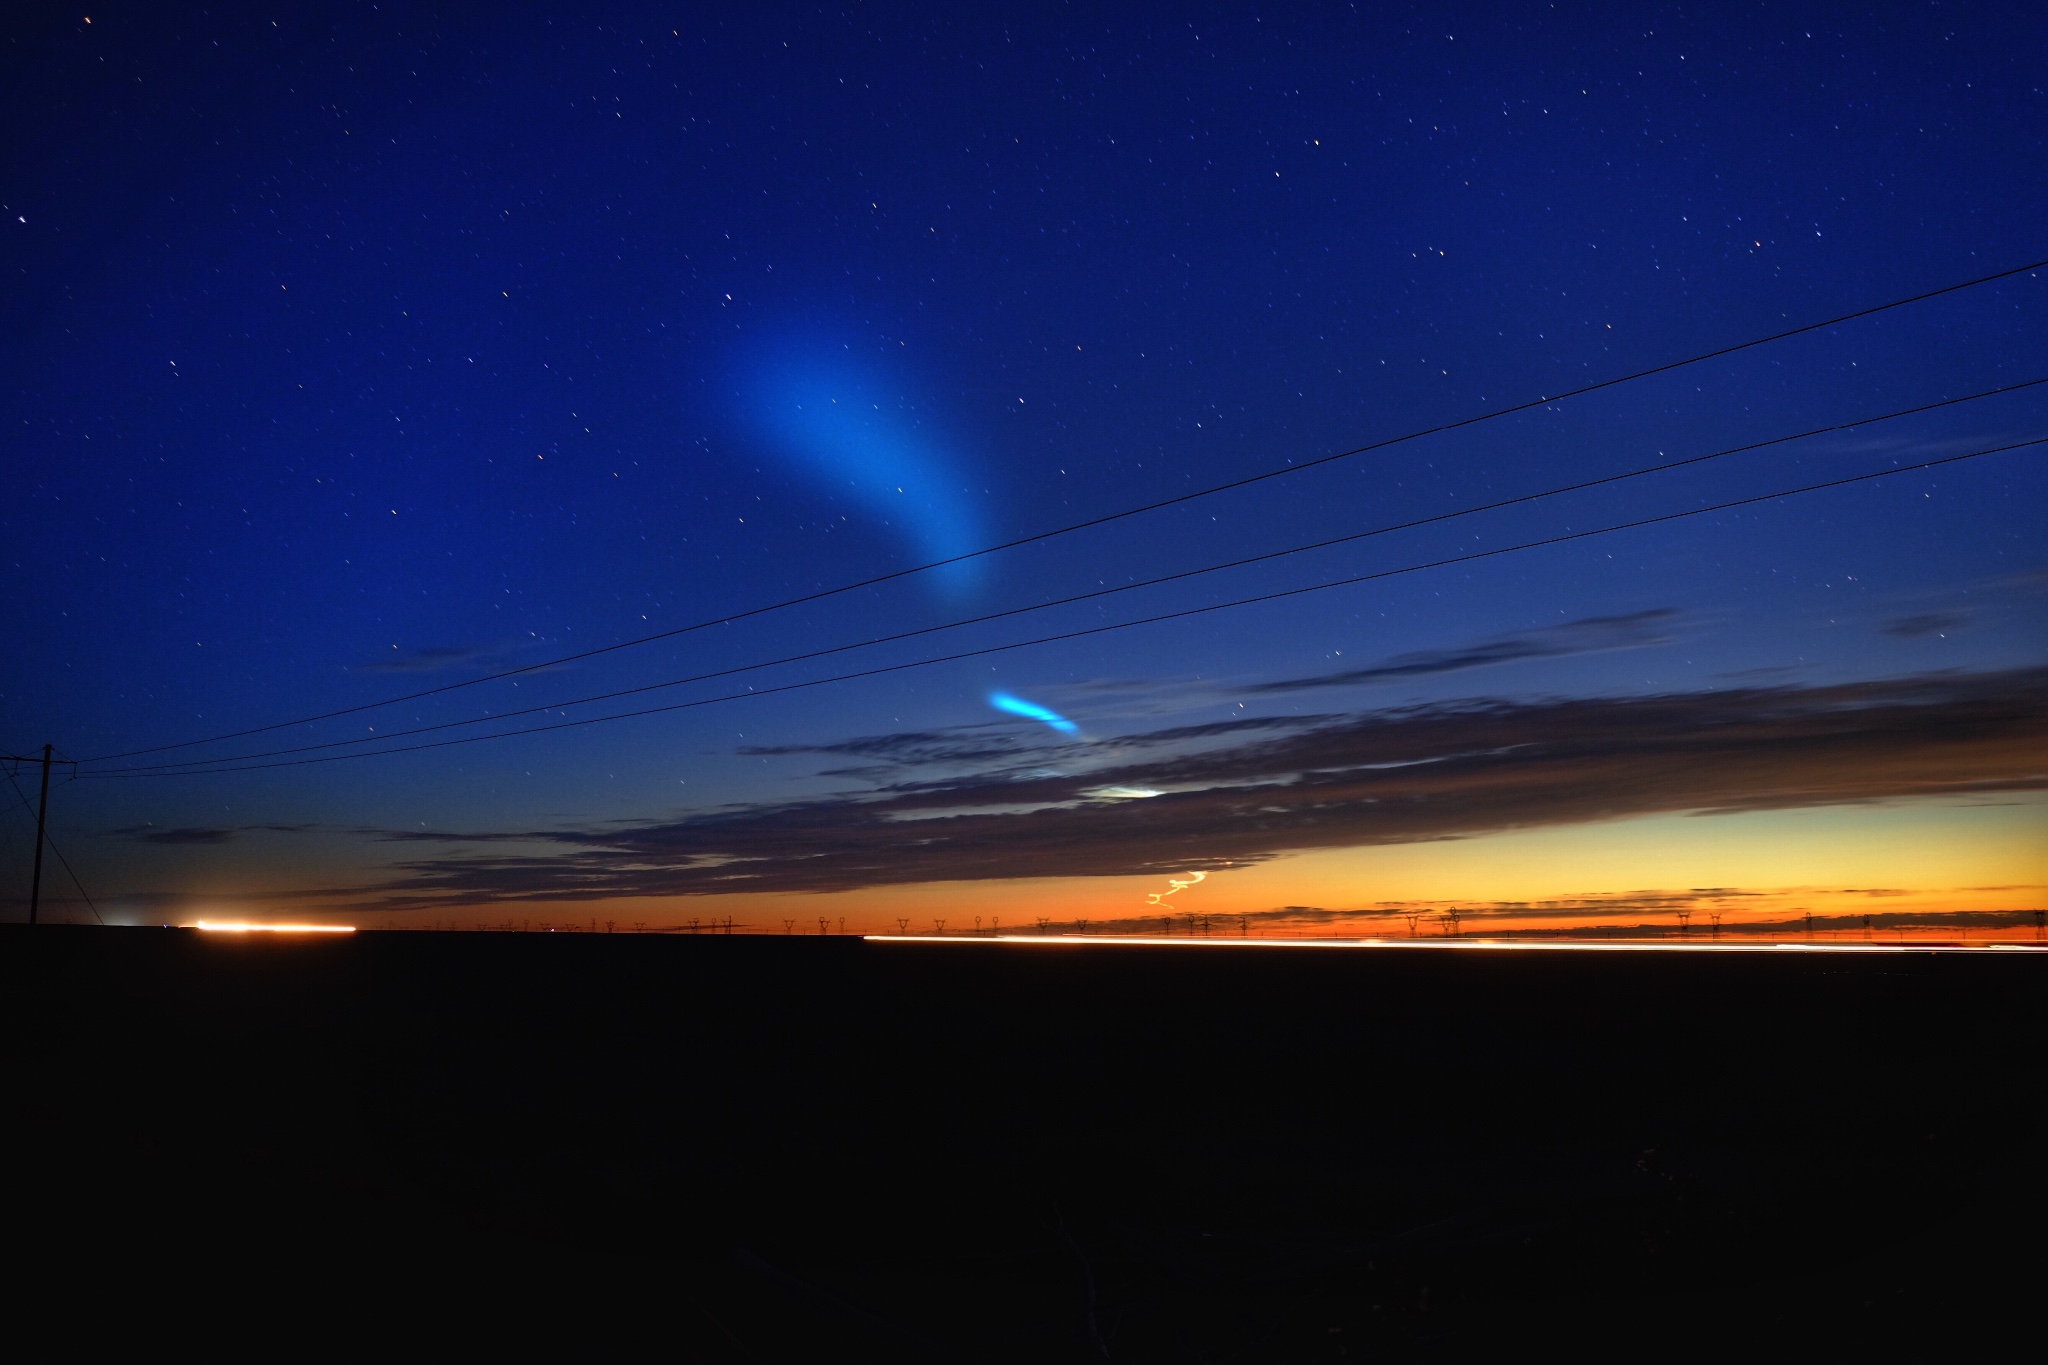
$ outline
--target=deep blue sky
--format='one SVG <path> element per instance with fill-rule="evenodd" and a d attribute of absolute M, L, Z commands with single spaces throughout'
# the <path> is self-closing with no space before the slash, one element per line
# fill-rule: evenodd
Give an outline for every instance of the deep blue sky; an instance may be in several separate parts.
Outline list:
<path fill-rule="evenodd" d="M 2033 5 L 1050 8 L 1004 19 L 949 6 L 570 6 L 28 7 L 0 46 L 0 431 L 7 582 L 0 743 L 94 756 L 297 716 L 542 659 L 1044 529 L 2048 256 L 2043 12 Z M 996 686 L 1059 710 L 1095 736 L 1242 717 L 1486 696 L 1624 695 L 2003 669 L 2041 662 L 2042 456 L 2027 453 L 1262 608 L 774 699 L 437 754 L 222 777 L 76 784 L 61 799 L 74 852 L 123 892 L 273 880 L 301 851 L 240 837 L 247 824 L 482 831 L 625 820 L 848 789 L 799 757 L 745 751 L 989 723 L 1050 738 L 987 705 Z M 2048 374 L 2048 279 L 2023 277 L 1699 368 L 822 605 L 289 737 L 304 742 L 623 686 L 1005 607 Z M 2037 390 L 1627 486 L 1043 617 L 1047 630 L 1301 583 L 2048 433 L 2048 391 Z M 1253 693 L 1243 687 L 1405 659 L 1363 685 Z M 974 645 L 1041 628 L 1031 619 L 963 634 Z M 182 846 L 109 830 L 191 830 Z M 330 867 L 380 864 L 323 843 Z"/>

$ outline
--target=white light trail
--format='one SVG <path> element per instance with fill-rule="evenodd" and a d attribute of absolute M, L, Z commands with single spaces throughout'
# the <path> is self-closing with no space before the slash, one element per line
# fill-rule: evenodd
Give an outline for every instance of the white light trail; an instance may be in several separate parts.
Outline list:
<path fill-rule="evenodd" d="M 1206 880 L 1207 873 L 1203 871 L 1192 871 L 1183 878 L 1169 878 L 1170 889 L 1162 893 L 1158 892 L 1147 893 L 1148 903 L 1155 906 L 1163 905 L 1166 899 Z"/>
<path fill-rule="evenodd" d="M 193 927 L 203 931 L 221 933 L 249 933 L 254 932 L 275 933 L 350 934 L 356 931 L 354 926 L 342 925 L 282 924 L 241 922 L 212 922 L 200 920 Z"/>

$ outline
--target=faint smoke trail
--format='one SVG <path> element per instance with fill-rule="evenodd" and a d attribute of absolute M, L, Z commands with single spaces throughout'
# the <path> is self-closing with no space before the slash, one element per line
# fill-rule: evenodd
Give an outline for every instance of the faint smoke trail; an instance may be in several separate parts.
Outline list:
<path fill-rule="evenodd" d="M 973 493 L 973 466 L 930 429 L 922 411 L 884 370 L 856 363 L 846 346 L 828 346 L 815 339 L 756 348 L 748 357 L 741 388 L 743 419 L 764 448 L 841 505 L 860 510 L 866 524 L 906 538 L 919 558 L 945 559 L 979 549 L 990 536 Z M 951 565 L 928 576 L 932 586 L 945 596 L 960 597 L 974 590 L 986 568 L 979 561 Z"/>

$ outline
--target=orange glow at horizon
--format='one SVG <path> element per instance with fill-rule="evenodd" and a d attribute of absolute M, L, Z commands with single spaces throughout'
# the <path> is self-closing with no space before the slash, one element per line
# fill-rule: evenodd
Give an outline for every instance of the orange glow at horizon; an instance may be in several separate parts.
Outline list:
<path fill-rule="evenodd" d="M 2048 910 L 2048 800 L 2033 792 L 1943 800 L 1710 814 L 1672 814 L 1505 831 L 1464 838 L 1294 852 L 1206 872 L 1159 870 L 1130 875 L 900 883 L 845 890 L 430 905 L 391 911 L 340 902 L 328 907 L 369 928 L 554 928 L 715 932 L 729 919 L 738 933 L 859 935 L 1058 934 L 1239 937 L 1436 939 L 1512 934 L 1711 937 L 1714 928 L 1745 937 L 2032 938 L 2035 911 Z"/>
<path fill-rule="evenodd" d="M 278 933 L 350 934 L 357 932 L 354 925 L 324 925 L 277 923 L 237 922 L 214 922 L 202 920 L 196 922 L 193 927 L 203 931 L 221 933 L 246 933 L 255 932 Z"/>
<path fill-rule="evenodd" d="M 1555 951 L 1585 952 L 1822 953 L 1898 954 L 1902 953 L 2003 952 L 2048 953 L 2048 943 L 1984 942 L 1975 944 L 1866 941 L 1822 942 L 1673 940 L 1629 941 L 1352 938 L 1155 937 L 1124 935 L 1008 935 L 992 937 L 879 934 L 863 936 L 864 941 L 885 944 L 938 944 L 968 946 L 1021 946 L 1047 948 L 1132 947 L 1242 949 L 1293 949 L 1316 948 L 1534 952 Z"/>

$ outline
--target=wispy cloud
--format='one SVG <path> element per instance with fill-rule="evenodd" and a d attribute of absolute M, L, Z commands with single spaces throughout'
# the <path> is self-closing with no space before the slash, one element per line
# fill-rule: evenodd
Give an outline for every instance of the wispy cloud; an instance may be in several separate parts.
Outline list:
<path fill-rule="evenodd" d="M 168 828 L 146 824 L 106 830 L 106 836 L 162 846 L 216 846 L 230 843 L 245 833 L 304 833 L 313 830 L 316 826 L 301 824 L 264 824 L 229 826 L 178 827 Z"/>
<path fill-rule="evenodd" d="M 901 767 L 978 763 L 1010 759 L 1045 746 L 1029 743 L 1010 726 L 983 724 L 935 730 L 858 737 L 829 743 L 739 746 L 737 753 L 750 756 L 778 756 L 801 755 L 842 756 L 871 760 L 884 765 Z"/>
<path fill-rule="evenodd" d="M 1051 740 L 1034 728 L 983 724 L 935 730 L 858 737 L 829 743 L 741 746 L 735 752 L 749 756 L 848 756 L 875 760 L 869 764 L 819 769 L 818 776 L 861 778 L 894 793 L 922 789 L 935 781 L 941 788 L 951 785 L 953 778 L 906 780 L 912 769 L 973 768 L 983 780 L 1012 780 L 1055 764 L 1075 772 L 1100 770 L 1142 751 L 1186 747 L 1256 732 L 1288 732 L 1314 728 L 1342 717 L 1329 715 L 1240 717 L 1089 740 Z"/>
<path fill-rule="evenodd" d="M 1252 863 L 1294 850 L 1411 842 L 1662 812 L 1751 810 L 2048 789 L 2048 668 L 1837 685 L 1529 702 L 1478 701 L 1325 717 L 1301 730 L 1252 730 L 1233 742 L 1189 752 L 1179 740 L 1212 727 L 1185 727 L 1127 738 L 1127 758 L 1083 773 L 979 772 L 851 796 L 736 808 L 595 830 L 560 829 L 454 836 L 412 830 L 407 840 L 458 838 L 477 851 L 401 863 L 380 891 L 387 906 L 762 891 L 821 892 L 932 881 L 1186 873 Z M 1143 800 L 1115 799 L 1117 789 L 1157 792 Z"/>
<path fill-rule="evenodd" d="M 523 656 L 531 659 L 534 652 L 545 647 L 543 641 L 534 638 L 502 642 L 494 645 L 450 645 L 427 647 L 406 651 L 393 644 L 390 652 L 351 666 L 354 672 L 385 675 L 407 675 L 440 673 L 470 665 L 485 667 L 510 666 Z M 529 669 L 533 673 L 559 671 L 560 665 Z"/>
<path fill-rule="evenodd" d="M 419 649 L 408 653 L 401 652 L 394 646 L 392 655 L 377 657 L 356 666 L 353 671 L 376 674 L 414 674 L 440 672 L 483 657 L 484 651 L 468 647 L 440 647 Z"/>
<path fill-rule="evenodd" d="M 1243 695 L 1274 694 L 1321 688 L 1386 683 L 1529 660 L 1659 646 L 1675 642 L 1680 613 L 1669 607 L 1618 615 L 1591 617 L 1500 637 L 1457 648 L 1399 654 L 1368 666 L 1307 677 L 1254 684 L 1237 689 Z"/>
<path fill-rule="evenodd" d="M 237 837 L 239 830 L 231 827 L 206 827 L 158 828 L 147 826 L 122 828 L 109 831 L 110 835 L 144 843 L 173 846 L 210 846 L 230 843 Z"/>
<path fill-rule="evenodd" d="M 1968 621 L 1967 614 L 1955 611 L 1937 611 L 1898 616 L 1885 621 L 1881 627 L 1883 633 L 1902 639 L 1916 639 L 1959 631 Z"/>

